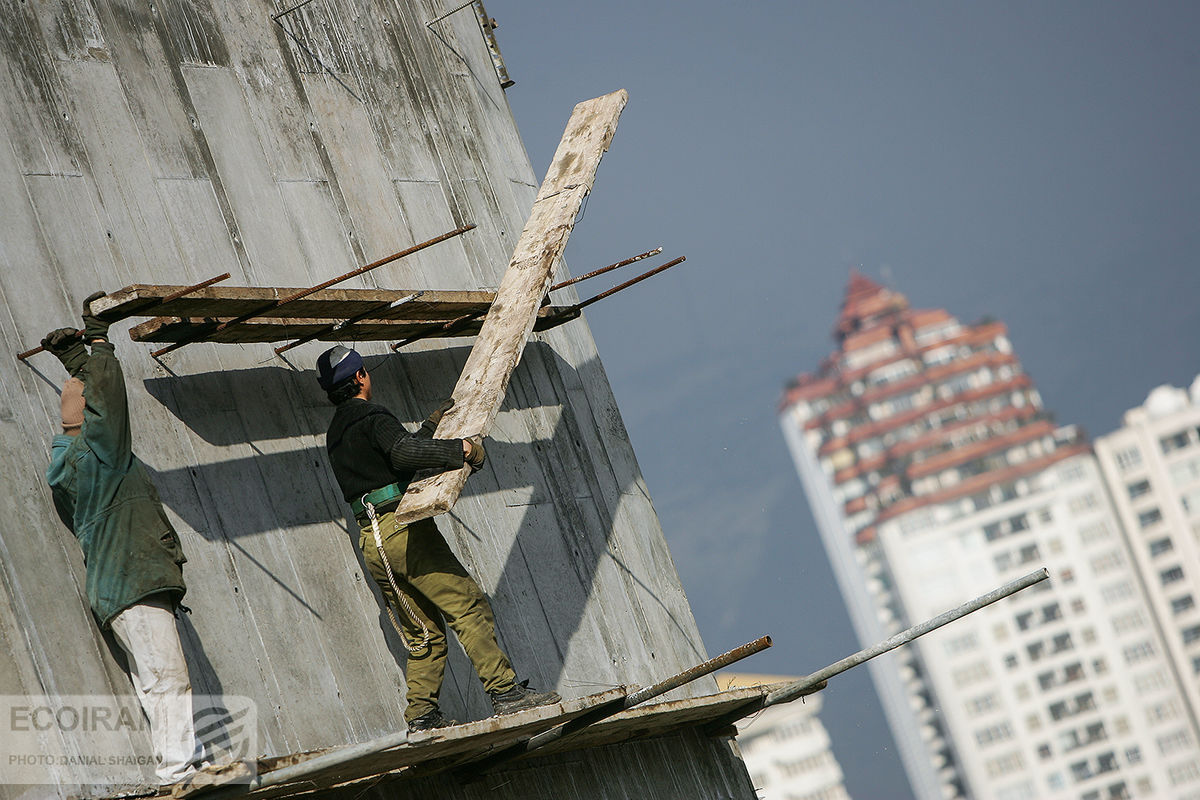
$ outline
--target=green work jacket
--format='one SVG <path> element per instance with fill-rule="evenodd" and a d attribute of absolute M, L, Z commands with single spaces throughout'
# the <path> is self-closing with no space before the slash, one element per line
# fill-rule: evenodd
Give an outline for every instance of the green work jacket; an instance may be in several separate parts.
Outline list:
<path fill-rule="evenodd" d="M 84 382 L 85 417 L 79 436 L 59 435 L 53 438 L 51 462 L 46 473 L 58 514 L 79 540 L 86 566 L 86 592 L 90 606 L 103 627 L 107 627 L 117 614 L 152 595 L 166 593 L 176 605 L 186 592 L 181 568 L 185 560 L 177 535 L 166 516 L 157 493 L 142 463 L 132 453 L 128 404 L 122 370 L 111 343 L 97 342 L 85 367 L 77 376 Z"/>

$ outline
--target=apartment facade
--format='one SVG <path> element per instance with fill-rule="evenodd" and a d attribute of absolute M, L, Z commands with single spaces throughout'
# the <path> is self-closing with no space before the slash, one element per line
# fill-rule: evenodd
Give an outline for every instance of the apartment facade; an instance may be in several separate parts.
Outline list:
<path fill-rule="evenodd" d="M 871 669 L 915 793 L 921 798 L 1062 798 L 1191 797 L 1187 766 L 1199 767 L 1189 703 L 1171 665 L 1134 561 L 1090 446 L 1075 427 L 1055 425 L 1013 352 L 1004 324 L 992 320 L 966 326 L 944 310 L 913 310 L 902 295 L 853 274 L 834 333 L 838 347 L 814 373 L 799 376 L 786 388 L 780 420 L 853 621 L 864 644 L 876 641 L 1045 564 L 1053 579 L 953 624 Z M 1163 754 L 1156 742 L 1183 723 L 1189 733 L 1171 758 Z"/>
<path fill-rule="evenodd" d="M 844 774 L 832 751 L 830 737 L 818 716 L 823 703 L 819 693 L 797 702 L 775 705 L 737 722 L 738 735 L 737 740 L 759 800 L 851 800 L 844 784 Z M 797 677 L 770 676 L 738 673 L 718 673 L 717 680 L 721 689 L 796 681 Z"/>

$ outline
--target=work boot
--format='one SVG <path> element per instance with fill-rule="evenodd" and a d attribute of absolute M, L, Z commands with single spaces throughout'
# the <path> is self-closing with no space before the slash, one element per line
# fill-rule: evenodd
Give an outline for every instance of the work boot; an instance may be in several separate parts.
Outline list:
<path fill-rule="evenodd" d="M 502 692 L 489 693 L 492 703 L 495 715 L 500 715 L 512 713 L 536 707 L 561 702 L 561 697 L 553 691 L 542 692 L 528 687 L 528 680 L 516 684 L 509 690 Z"/>
<path fill-rule="evenodd" d="M 408 729 L 410 733 L 454 726 L 460 724 L 455 720 L 446 718 L 437 707 L 416 718 L 408 722 Z"/>

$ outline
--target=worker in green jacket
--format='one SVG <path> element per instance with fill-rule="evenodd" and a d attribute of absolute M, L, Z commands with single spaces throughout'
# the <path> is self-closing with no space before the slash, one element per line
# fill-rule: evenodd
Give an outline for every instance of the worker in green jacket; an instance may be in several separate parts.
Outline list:
<path fill-rule="evenodd" d="M 67 327 L 50 332 L 41 344 L 61 361 L 71 377 L 64 384 L 61 400 L 63 432 L 53 438 L 51 461 L 45 473 L 58 514 L 80 543 L 86 566 L 86 596 L 101 629 L 110 629 L 127 656 L 130 677 L 150 725 L 160 784 L 173 784 L 193 775 L 198 758 L 192 711 L 191 685 L 174 615 L 186 590 L 181 569 L 186 559 L 143 463 L 132 454 L 129 410 L 122 369 L 107 335 L 108 325 L 90 313 L 91 301 L 104 295 L 101 291 L 84 300 L 84 334 Z"/>

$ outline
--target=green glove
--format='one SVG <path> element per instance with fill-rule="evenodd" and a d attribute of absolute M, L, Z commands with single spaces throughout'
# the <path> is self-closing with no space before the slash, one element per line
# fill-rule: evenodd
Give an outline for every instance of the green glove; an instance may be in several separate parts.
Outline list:
<path fill-rule="evenodd" d="M 455 401 L 452 397 L 443 401 L 427 418 L 421 425 L 418 435 L 432 437 L 438 425 L 446 412 L 454 406 Z"/>
<path fill-rule="evenodd" d="M 97 291 L 88 296 L 83 302 L 84 339 L 89 342 L 97 338 L 107 339 L 108 335 L 109 323 L 102 321 L 91 312 L 91 302 L 107 295 L 104 291 Z"/>
<path fill-rule="evenodd" d="M 73 328 L 61 328 L 50 332 L 41 342 L 44 349 L 59 359 L 70 375 L 74 377 L 83 369 L 89 358 L 89 354 L 78 331 Z"/>
<path fill-rule="evenodd" d="M 470 466 L 472 473 L 478 472 L 484 464 L 486 456 L 482 443 L 482 436 L 477 435 L 466 438 L 471 446 L 469 453 L 464 458 L 464 462 Z"/>

